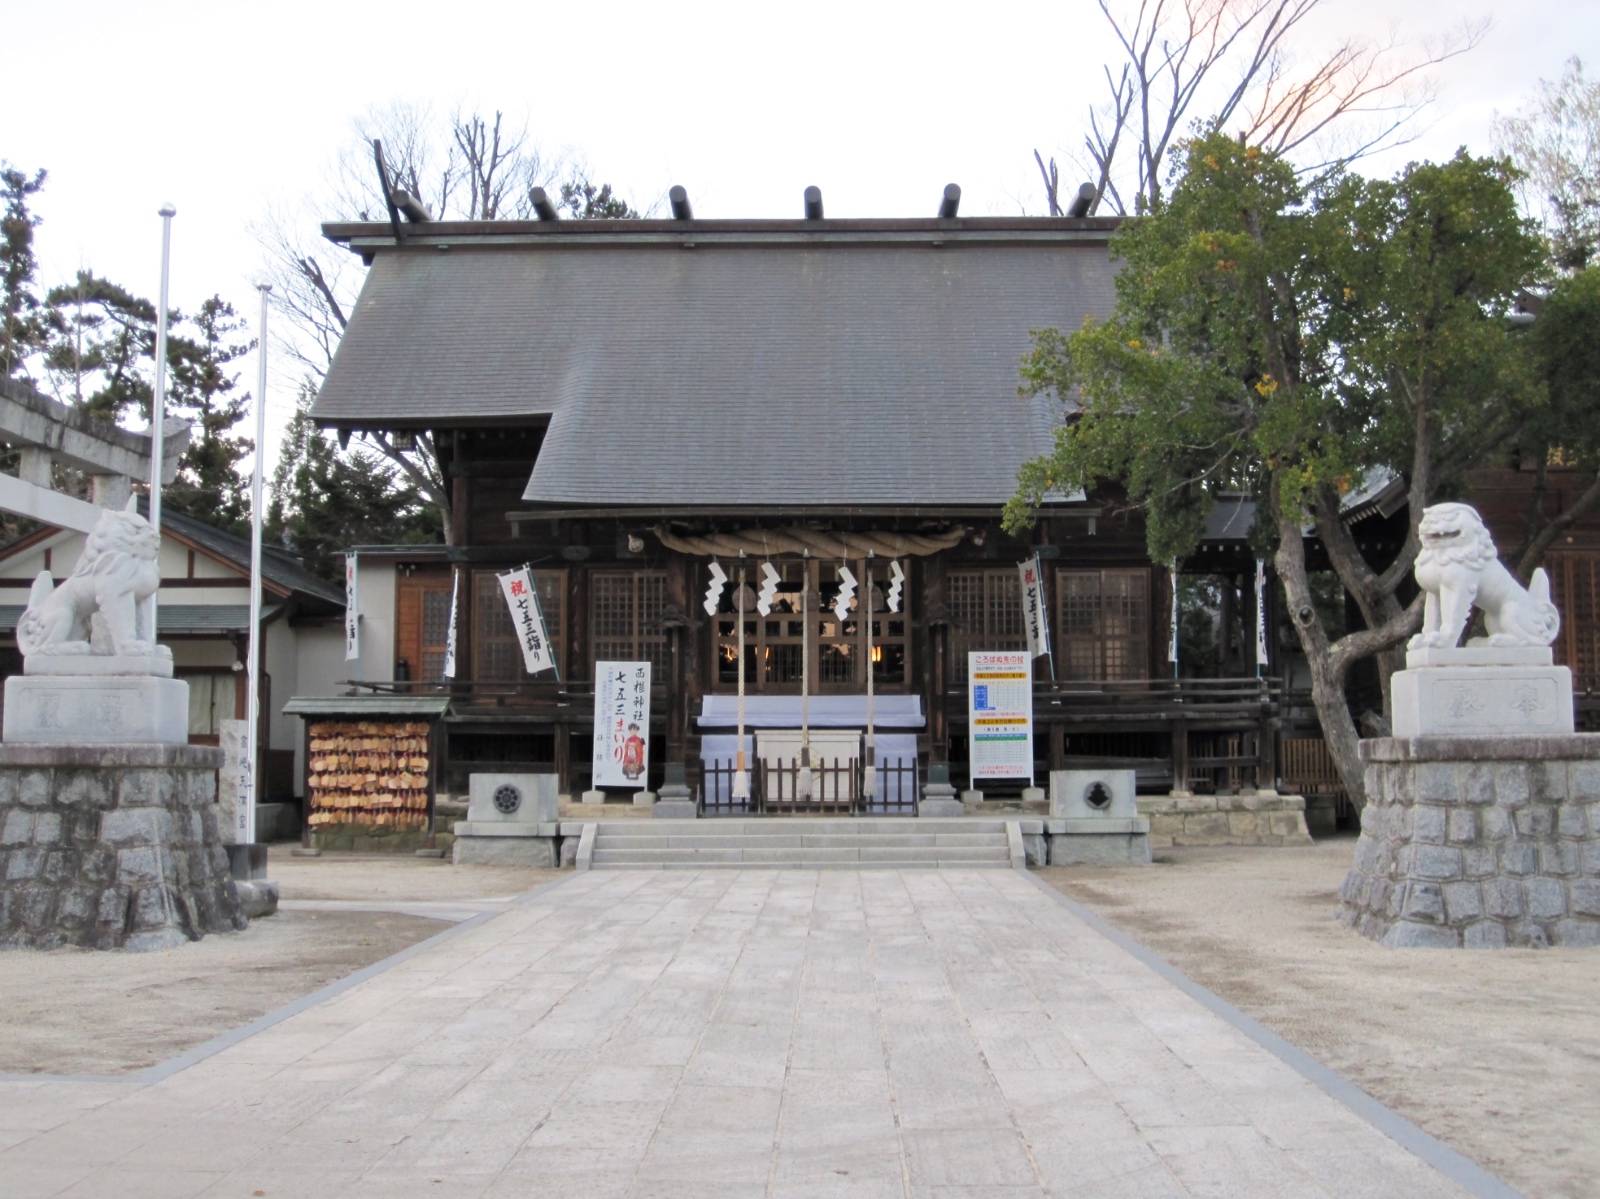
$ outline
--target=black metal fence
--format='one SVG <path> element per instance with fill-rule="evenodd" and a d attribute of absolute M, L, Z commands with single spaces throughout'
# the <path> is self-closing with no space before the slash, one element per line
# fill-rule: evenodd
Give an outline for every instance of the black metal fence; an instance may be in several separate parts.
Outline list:
<path fill-rule="evenodd" d="M 917 816 L 920 785 L 919 771 L 914 759 L 902 759 L 877 764 L 875 794 L 864 795 L 864 769 L 859 759 L 834 759 L 812 765 L 809 790 L 802 786 L 802 769 L 797 759 L 773 763 L 757 760 L 749 774 L 748 796 L 734 796 L 735 763 L 731 760 L 702 761 L 696 787 L 699 812 L 706 817 L 772 815 Z"/>

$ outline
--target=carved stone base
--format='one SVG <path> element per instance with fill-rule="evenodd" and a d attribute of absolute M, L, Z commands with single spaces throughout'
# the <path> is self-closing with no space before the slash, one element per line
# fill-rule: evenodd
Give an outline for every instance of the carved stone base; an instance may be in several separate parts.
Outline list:
<path fill-rule="evenodd" d="M 1397 739 L 1431 735 L 1466 736 L 1550 735 L 1572 733 L 1575 729 L 1571 672 L 1564 666 L 1431 666 L 1397 672 L 1392 677 L 1393 734 Z"/>
<path fill-rule="evenodd" d="M 6 680 L 3 731 L 4 742 L 72 744 L 186 744 L 188 739 L 188 683 L 178 679 L 142 677 L 12 676 Z"/>

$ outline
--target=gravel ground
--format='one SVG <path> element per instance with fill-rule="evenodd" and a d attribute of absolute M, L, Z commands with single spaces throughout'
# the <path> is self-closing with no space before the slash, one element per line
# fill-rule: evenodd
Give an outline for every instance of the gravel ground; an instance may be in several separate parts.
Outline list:
<path fill-rule="evenodd" d="M 0 952 L 0 1073 L 125 1073 L 159 1062 L 450 927 L 449 923 L 410 914 L 288 910 L 254 922 L 245 932 L 211 936 L 174 950 L 141 954 L 74 949 Z M 283 899 L 376 901 L 477 899 L 515 895 L 557 876 L 555 871 L 450 866 L 448 862 L 411 856 L 327 854 L 319 858 L 297 858 L 274 846 L 268 871 L 279 883 Z"/>
<path fill-rule="evenodd" d="M 1600 1190 L 1600 950 L 1566 949 L 1485 951 L 1385 950 L 1335 923 L 1336 892 L 1351 862 L 1356 840 L 1349 836 L 1304 849 L 1195 849 L 1162 851 L 1153 867 L 1049 868 L 1040 877 L 1088 906 L 1206 986 L 1529 1196 L 1593 1197 Z"/>

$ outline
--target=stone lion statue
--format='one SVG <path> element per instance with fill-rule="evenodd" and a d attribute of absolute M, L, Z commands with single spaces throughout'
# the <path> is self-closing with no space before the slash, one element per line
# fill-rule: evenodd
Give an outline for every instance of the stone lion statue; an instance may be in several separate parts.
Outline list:
<path fill-rule="evenodd" d="M 1419 528 L 1422 544 L 1414 569 L 1416 580 L 1425 593 L 1423 629 L 1409 641 L 1410 648 L 1455 648 L 1476 605 L 1484 611 L 1488 638 L 1475 638 L 1468 644 L 1495 646 L 1549 646 L 1560 630 L 1560 615 L 1550 598 L 1549 578 L 1543 568 L 1536 569 L 1526 591 L 1499 560 L 1491 536 L 1474 507 L 1458 503 L 1443 503 L 1425 508 Z"/>
<path fill-rule="evenodd" d="M 134 497 L 123 511 L 108 510 L 100 517 L 72 574 L 57 587 L 48 571 L 39 573 L 32 586 L 28 605 L 17 626 L 17 643 L 24 655 L 96 655 L 141 656 L 171 653 L 155 643 L 153 597 L 160 585 L 158 558 L 160 536 L 136 510 Z"/>

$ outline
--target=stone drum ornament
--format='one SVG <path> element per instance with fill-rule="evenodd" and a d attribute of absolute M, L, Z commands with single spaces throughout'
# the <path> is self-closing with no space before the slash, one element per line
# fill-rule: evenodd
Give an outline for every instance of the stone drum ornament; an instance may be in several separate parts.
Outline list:
<path fill-rule="evenodd" d="M 48 572 L 41 572 L 32 585 L 28 606 L 17 624 L 17 640 L 24 657 L 24 673 L 6 681 L 3 738 L 9 742 L 60 743 L 188 743 L 188 686 L 174 677 L 171 650 L 156 643 L 155 596 L 159 583 L 159 533 L 135 510 L 136 498 L 123 511 L 107 510 L 98 520 L 71 575 L 57 584 Z"/>

